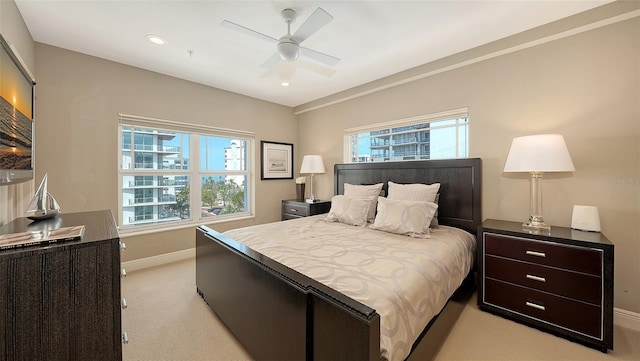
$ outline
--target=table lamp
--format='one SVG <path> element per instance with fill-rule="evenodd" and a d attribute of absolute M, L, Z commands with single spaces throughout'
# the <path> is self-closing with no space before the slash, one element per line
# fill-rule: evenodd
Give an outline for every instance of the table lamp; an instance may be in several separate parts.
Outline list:
<path fill-rule="evenodd" d="M 542 206 L 541 181 L 544 173 L 549 172 L 567 172 L 576 171 L 562 135 L 554 134 L 544 134 L 542 135 L 533 135 L 514 138 L 504 168 L 504 172 L 528 172 L 531 174 L 530 195 L 530 217 L 528 221 L 523 224 L 523 228 L 537 230 L 550 230 L 550 226 L 544 222 L 542 214 Z"/>
<path fill-rule="evenodd" d="M 321 174 L 325 173 L 325 170 L 322 158 L 320 155 L 305 155 L 303 158 L 302 165 L 300 171 L 301 174 L 311 174 L 310 187 L 310 197 L 306 199 L 306 203 L 311 203 L 315 202 L 315 198 L 313 184 L 314 174 Z"/>

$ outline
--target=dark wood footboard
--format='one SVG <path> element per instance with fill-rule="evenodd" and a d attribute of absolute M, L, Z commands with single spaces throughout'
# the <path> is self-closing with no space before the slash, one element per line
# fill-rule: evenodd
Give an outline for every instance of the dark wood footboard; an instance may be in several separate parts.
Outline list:
<path fill-rule="evenodd" d="M 201 226 L 196 229 L 196 283 L 198 292 L 253 357 L 264 360 L 380 360 L 380 317 L 374 310 L 266 257 L 207 227 Z"/>

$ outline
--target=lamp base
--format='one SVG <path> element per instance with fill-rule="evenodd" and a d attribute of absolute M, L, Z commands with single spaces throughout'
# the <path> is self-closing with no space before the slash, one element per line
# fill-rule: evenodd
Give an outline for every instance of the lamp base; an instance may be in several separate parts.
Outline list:
<path fill-rule="evenodd" d="M 522 224 L 522 227 L 525 229 L 541 231 L 550 231 L 551 227 L 552 226 L 545 224 L 547 223 L 536 221 L 531 221 L 531 220 Z"/>

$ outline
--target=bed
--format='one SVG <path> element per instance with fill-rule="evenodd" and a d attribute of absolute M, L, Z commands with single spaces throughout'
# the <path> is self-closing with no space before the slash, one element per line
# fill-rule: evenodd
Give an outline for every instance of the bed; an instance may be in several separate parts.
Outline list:
<path fill-rule="evenodd" d="M 431 306 L 418 302 L 420 309 L 434 308 L 434 315 L 429 317 L 425 326 L 412 326 L 415 339 L 401 346 L 390 346 L 387 336 L 389 317 L 399 317 L 369 299 L 360 297 L 359 293 L 322 279 L 323 273 L 315 262 L 323 258 L 310 251 L 311 259 L 301 260 L 287 253 L 287 244 L 296 245 L 288 248 L 310 249 L 309 238 L 323 238 L 325 242 L 332 242 L 332 234 L 352 231 L 358 227 L 324 222 L 324 215 L 234 230 L 221 234 L 205 226 L 196 229 L 196 286 L 200 295 L 254 358 L 262 360 L 334 360 L 429 359 L 434 355 L 463 307 L 473 285 L 473 273 L 468 266 L 458 280 L 443 282 L 455 284 L 446 291 L 436 291 L 439 305 Z M 335 195 L 345 194 L 345 184 L 364 185 L 383 183 L 383 193 L 387 192 L 390 181 L 398 184 L 417 183 L 427 184 L 440 183 L 437 220 L 441 226 L 435 229 L 430 241 L 438 238 L 437 232 L 462 233 L 456 228 L 474 235 L 481 221 L 481 159 L 460 159 L 356 164 L 339 164 L 334 167 Z M 364 238 L 375 238 L 375 232 L 384 232 L 359 228 L 360 232 L 348 235 L 349 240 L 359 237 L 358 247 L 364 244 Z M 256 239 L 265 239 L 273 235 L 266 245 L 257 243 Z M 402 247 L 411 250 L 410 242 L 405 242 Z M 285 249 L 284 256 L 273 251 Z M 297 232 L 302 238 L 289 238 Z M 389 253 L 402 251 L 391 247 Z"/>

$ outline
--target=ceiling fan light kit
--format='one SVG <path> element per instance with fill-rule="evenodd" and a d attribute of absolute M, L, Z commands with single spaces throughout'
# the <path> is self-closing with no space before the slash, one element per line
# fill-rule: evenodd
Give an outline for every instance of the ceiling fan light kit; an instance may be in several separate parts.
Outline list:
<path fill-rule="evenodd" d="M 298 59 L 300 52 L 299 45 L 295 41 L 291 40 L 288 36 L 283 36 L 279 41 L 277 45 L 277 51 L 281 59 L 288 61 L 294 61 Z"/>
<path fill-rule="evenodd" d="M 332 66 L 337 65 L 340 59 L 334 57 L 314 50 L 299 46 L 305 40 L 331 21 L 333 17 L 321 8 L 317 8 L 314 12 L 300 27 L 292 36 L 291 31 L 291 24 L 297 19 L 297 13 L 292 9 L 287 8 L 281 11 L 281 15 L 287 24 L 287 33 L 278 39 L 272 37 L 258 32 L 238 24 L 225 20 L 220 24 L 224 27 L 250 35 L 276 44 L 276 52 L 281 59 L 287 61 L 295 61 L 302 55 L 327 65 Z M 266 64 L 274 65 L 276 60 L 268 60 Z"/>

